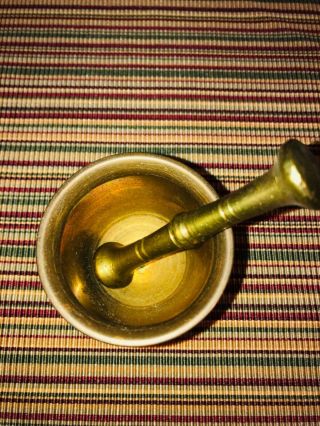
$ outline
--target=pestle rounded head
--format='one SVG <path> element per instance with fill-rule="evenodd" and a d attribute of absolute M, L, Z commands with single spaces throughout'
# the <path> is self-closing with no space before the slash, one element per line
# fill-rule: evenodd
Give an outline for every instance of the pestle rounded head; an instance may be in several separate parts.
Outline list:
<path fill-rule="evenodd" d="M 129 270 L 125 269 L 119 269 L 117 260 L 118 254 L 121 249 L 122 245 L 117 243 L 110 242 L 102 245 L 97 250 L 94 256 L 93 265 L 95 274 L 98 279 L 104 286 L 112 288 L 119 288 L 127 286 L 131 282 L 133 277 L 133 273 Z"/>
<path fill-rule="evenodd" d="M 307 146 L 296 140 L 290 140 L 281 147 L 275 166 L 276 170 L 280 174 L 285 186 L 286 191 L 289 191 L 293 202 L 298 205 L 310 209 L 320 209 L 320 163 Z"/>

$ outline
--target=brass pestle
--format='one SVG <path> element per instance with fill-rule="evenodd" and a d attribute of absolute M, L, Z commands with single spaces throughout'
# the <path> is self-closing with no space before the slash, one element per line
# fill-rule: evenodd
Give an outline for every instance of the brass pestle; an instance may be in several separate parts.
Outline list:
<path fill-rule="evenodd" d="M 320 166 L 317 160 L 306 146 L 294 139 L 285 143 L 281 148 L 273 166 L 270 170 L 250 183 L 236 191 L 227 195 L 220 199 L 189 212 L 177 214 L 171 222 L 146 237 L 126 246 L 121 245 L 116 242 L 109 242 L 98 247 L 93 260 L 93 268 L 98 279 L 106 287 L 118 288 L 126 286 L 132 281 L 134 270 L 155 259 L 173 253 L 198 247 L 201 243 L 228 228 L 239 223 L 277 208 L 290 205 L 314 209 L 320 209 Z"/>

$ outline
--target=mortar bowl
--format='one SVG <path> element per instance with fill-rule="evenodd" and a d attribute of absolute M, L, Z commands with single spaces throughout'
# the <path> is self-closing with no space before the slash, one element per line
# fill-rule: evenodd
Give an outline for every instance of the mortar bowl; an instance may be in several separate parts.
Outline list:
<path fill-rule="evenodd" d="M 103 158 L 82 169 L 65 182 L 48 205 L 40 226 L 37 247 L 37 260 L 39 275 L 47 295 L 60 314 L 77 329 L 91 337 L 107 343 L 126 346 L 143 346 L 161 343 L 176 338 L 194 327 L 207 316 L 217 303 L 225 288 L 231 272 L 234 250 L 232 229 L 225 230 L 197 248 L 169 255 L 148 263 L 135 271 L 132 283 L 128 287 L 114 289 L 104 287 L 97 279 L 93 271 L 93 258 L 98 247 L 105 242 L 117 242 L 125 245 L 145 236 L 165 225 L 178 213 L 194 209 L 217 199 L 218 195 L 203 177 L 181 162 L 164 156 L 148 154 L 124 154 Z"/>

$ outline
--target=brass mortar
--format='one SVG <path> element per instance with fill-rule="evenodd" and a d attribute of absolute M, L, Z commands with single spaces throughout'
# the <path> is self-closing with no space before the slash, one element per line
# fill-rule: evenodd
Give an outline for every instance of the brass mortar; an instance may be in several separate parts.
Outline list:
<path fill-rule="evenodd" d="M 209 313 L 218 301 L 227 283 L 232 267 L 234 247 L 232 229 L 228 230 L 196 249 L 175 254 L 150 263 L 137 270 L 133 282 L 128 287 L 117 289 L 106 289 L 97 279 L 93 271 L 93 259 L 97 249 L 103 242 L 114 241 L 123 244 L 128 244 L 151 233 L 167 223 L 177 214 L 211 202 L 218 198 L 216 192 L 202 177 L 180 162 L 161 156 L 145 154 L 125 154 L 104 158 L 84 168 L 70 178 L 60 189 L 49 204 L 41 223 L 37 248 L 37 258 L 39 274 L 48 297 L 64 318 L 85 334 L 102 341 L 114 344 L 134 346 L 151 345 L 172 339 L 191 329 Z"/>
<path fill-rule="evenodd" d="M 58 311 L 74 326 L 91 337 L 113 344 L 136 346 L 156 344 L 172 339 L 188 331 L 203 319 L 215 306 L 224 290 L 232 268 L 234 248 L 231 226 L 278 207 L 292 205 L 320 210 L 320 166 L 308 149 L 298 141 L 290 141 L 283 145 L 273 167 L 266 173 L 244 187 L 218 200 L 217 192 L 199 175 L 181 163 L 165 157 L 145 154 L 127 154 L 103 159 L 83 169 L 68 180 L 57 193 L 47 208 L 40 227 L 37 250 L 38 270 L 46 292 Z"/>

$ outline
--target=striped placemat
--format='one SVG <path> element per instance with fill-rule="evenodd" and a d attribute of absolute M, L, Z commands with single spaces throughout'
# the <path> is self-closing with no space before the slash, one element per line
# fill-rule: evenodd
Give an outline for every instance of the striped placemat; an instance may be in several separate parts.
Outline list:
<path fill-rule="evenodd" d="M 86 337 L 64 321 L 48 301 L 38 277 L 35 259 L 35 247 L 39 223 L 47 203 L 62 183 L 79 168 L 101 157 L 124 152 L 160 153 L 189 161 L 197 168 L 202 167 L 219 193 L 235 190 L 269 168 L 280 145 L 292 137 L 310 145 L 319 156 L 320 125 L 320 7 L 318 1 L 231 1 L 55 0 L 2 1 L 0 5 L 1 105 L 0 115 L 1 137 L 1 266 L 1 367 L 0 371 L 1 389 L 0 421 L 2 425 L 104 425 L 319 424 L 320 420 L 319 375 L 319 294 L 320 248 L 319 213 L 294 209 L 282 210 L 235 228 L 236 254 L 232 277 L 220 304 L 196 329 L 179 340 L 160 346 L 134 349 L 110 346 Z"/>

